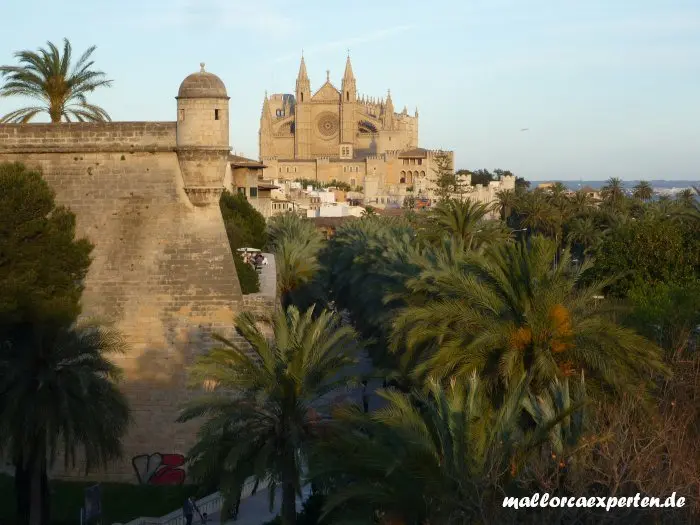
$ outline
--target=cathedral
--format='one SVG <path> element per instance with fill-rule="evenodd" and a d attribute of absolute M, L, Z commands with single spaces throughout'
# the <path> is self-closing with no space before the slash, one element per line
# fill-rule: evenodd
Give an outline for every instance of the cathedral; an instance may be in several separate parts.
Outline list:
<path fill-rule="evenodd" d="M 259 137 L 260 157 L 262 161 L 273 158 L 280 159 L 313 159 L 322 158 L 355 159 L 397 150 L 410 150 L 418 147 L 418 112 L 410 116 L 405 108 L 400 114 L 395 112 L 390 91 L 384 99 L 359 95 L 349 55 L 339 90 L 331 81 L 328 71 L 325 83 L 313 93 L 303 56 L 296 82 L 295 94 L 275 94 L 270 97 L 265 96 L 261 118 Z"/>
<path fill-rule="evenodd" d="M 437 156 L 448 156 L 453 167 L 453 153 L 421 149 L 418 144 L 418 110 L 411 116 L 405 107 L 399 114 L 395 111 L 390 90 L 384 98 L 359 95 L 349 55 L 339 89 L 332 83 L 328 71 L 325 83 L 313 93 L 302 55 L 294 94 L 281 94 L 265 95 L 261 117 L 259 135 L 259 146 L 264 178 L 270 180 L 316 180 L 320 182 L 341 181 L 362 194 L 364 202 L 380 206 L 400 205 L 406 195 L 425 196 L 429 194 L 434 176 Z"/>

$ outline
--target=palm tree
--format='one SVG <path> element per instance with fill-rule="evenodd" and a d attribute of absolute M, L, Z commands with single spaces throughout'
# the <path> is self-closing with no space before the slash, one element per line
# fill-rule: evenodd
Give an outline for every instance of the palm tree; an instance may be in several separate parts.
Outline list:
<path fill-rule="evenodd" d="M 510 217 L 517 201 L 519 196 L 515 191 L 511 190 L 503 190 L 496 193 L 500 209 L 501 217 L 502 220 L 507 221 Z"/>
<path fill-rule="evenodd" d="M 520 226 L 528 229 L 533 232 L 547 235 L 559 239 L 562 221 L 562 215 L 559 209 L 552 205 L 546 193 L 541 190 L 537 190 L 523 195 L 517 205 L 516 210 L 520 218 Z"/>
<path fill-rule="evenodd" d="M 581 190 L 577 190 L 570 198 L 570 208 L 573 215 L 585 213 L 591 210 L 595 206 L 595 202 L 592 196 L 588 192 Z"/>
<path fill-rule="evenodd" d="M 612 177 L 606 182 L 608 183 L 601 188 L 601 195 L 604 203 L 612 209 L 615 210 L 620 210 L 620 209 L 625 197 L 622 179 L 616 177 Z"/>
<path fill-rule="evenodd" d="M 111 120 L 105 109 L 87 102 L 86 95 L 101 87 L 109 87 L 113 81 L 106 79 L 104 72 L 91 70 L 94 63 L 90 58 L 96 47 L 89 47 L 71 68 L 72 49 L 69 41 L 64 39 L 63 53 L 51 42 L 47 43 L 48 49 L 41 48 L 36 52 L 26 50 L 15 53 L 15 57 L 19 60 L 20 66 L 0 66 L 0 76 L 5 77 L 7 82 L 0 88 L 0 97 L 21 96 L 36 100 L 40 105 L 25 107 L 11 112 L 0 119 L 0 123 L 27 123 L 40 113 L 48 113 L 52 123 L 75 120 L 81 122 L 98 122 Z"/>
<path fill-rule="evenodd" d="M 598 305 L 595 298 L 607 283 L 601 282 L 584 286 L 580 279 L 592 264 L 588 261 L 573 269 L 569 251 L 565 249 L 558 267 L 551 265 L 557 245 L 547 239 L 535 235 L 529 243 L 503 244 L 492 247 L 483 255 L 473 254 L 465 256 L 461 261 L 444 259 L 437 264 L 427 259 L 419 275 L 407 282 L 406 307 L 396 315 L 393 326 L 392 349 L 410 354 L 422 353 L 424 361 L 416 370 L 417 375 L 429 374 L 444 377 L 464 377 L 476 370 L 498 397 L 523 372 L 533 373 L 533 388 L 537 391 L 558 378 L 584 370 L 596 385 L 606 385 L 617 389 L 634 388 L 648 380 L 651 374 L 665 371 L 657 346 L 631 330 L 616 324 L 605 310 L 606 304 Z"/>
<path fill-rule="evenodd" d="M 239 497 L 244 482 L 249 475 L 259 483 L 268 483 L 273 507 L 276 488 L 282 486 L 282 524 L 293 525 L 296 519 L 296 498 L 300 493 L 309 448 L 320 434 L 320 418 L 329 413 L 324 398 L 337 389 L 350 383 L 348 368 L 354 364 L 358 346 L 356 333 L 349 326 L 342 326 L 340 317 L 326 310 L 315 316 L 312 308 L 302 314 L 293 306 L 284 311 L 278 309 L 272 320 L 272 337 L 268 339 L 257 324 L 257 320 L 249 313 L 240 314 L 236 321 L 237 332 L 249 343 L 248 349 L 221 337 L 217 338 L 222 345 L 199 358 L 191 370 L 192 385 L 209 391 L 194 400 L 183 410 L 179 422 L 202 417 L 208 418 L 202 427 L 197 444 L 190 453 L 193 470 L 201 476 L 216 476 L 228 505 Z"/>
<path fill-rule="evenodd" d="M 634 187 L 633 194 L 634 198 L 644 201 L 647 201 L 651 199 L 653 195 L 653 189 L 650 183 L 646 181 L 641 181 Z"/>
<path fill-rule="evenodd" d="M 598 227 L 593 215 L 585 215 L 574 218 L 567 226 L 568 232 L 565 239 L 571 244 L 580 246 L 582 254 L 587 254 L 591 249 L 595 247 L 598 242 L 601 238 L 603 233 Z"/>
<path fill-rule="evenodd" d="M 314 279 L 319 276 L 320 266 L 317 259 L 319 251 L 323 244 L 322 236 L 310 221 L 295 214 L 289 213 L 272 218 L 268 225 L 269 244 L 270 248 L 275 254 L 278 290 L 284 307 L 294 303 L 301 303 L 312 302 L 321 292 L 313 287 Z"/>
<path fill-rule="evenodd" d="M 477 247 L 485 241 L 487 237 L 479 234 L 484 233 L 483 226 L 486 217 L 492 210 L 492 205 L 477 202 L 467 199 L 460 199 L 445 198 L 438 205 L 429 212 L 428 220 L 434 227 L 427 229 L 428 236 L 434 240 L 440 239 L 446 233 L 450 236 L 459 238 L 463 241 L 467 249 Z"/>
<path fill-rule="evenodd" d="M 14 463 L 18 517 L 21 524 L 43 525 L 50 523 L 50 511 L 47 472 L 54 464 L 59 453 L 63 454 L 66 467 L 74 467 L 78 456 L 85 461 L 86 471 L 121 456 L 121 440 L 126 432 L 129 421 L 129 407 L 124 396 L 115 384 L 121 372 L 106 356 L 111 353 L 124 351 L 124 344 L 117 333 L 93 324 L 85 324 L 69 329 L 50 326 L 26 326 L 5 338 L 0 349 L 0 452 L 5 452 Z"/>
<path fill-rule="evenodd" d="M 676 199 L 679 204 L 684 207 L 689 208 L 693 206 L 696 201 L 695 192 L 690 188 L 685 188 L 676 195 Z"/>
<path fill-rule="evenodd" d="M 527 432 L 520 423 L 525 402 L 529 402 L 525 377 L 516 383 L 503 404 L 496 410 L 484 395 L 478 376 L 473 373 L 466 382 L 452 381 L 447 387 L 434 380 L 428 380 L 425 391 L 413 391 L 406 394 L 391 390 L 378 391 L 388 405 L 366 416 L 356 407 L 343 408 L 334 414 L 335 422 L 312 458 L 311 467 L 313 477 L 328 493 L 323 514 L 332 517 L 334 523 L 374 523 L 377 516 L 385 523 L 409 523 L 418 525 L 499 522 L 493 515 L 502 501 L 497 501 L 501 493 L 488 490 L 494 486 L 502 486 L 515 476 L 524 460 L 551 436 L 559 438 L 568 425 L 563 418 L 578 415 L 579 405 L 572 405 L 552 413 L 536 412 L 538 426 Z"/>

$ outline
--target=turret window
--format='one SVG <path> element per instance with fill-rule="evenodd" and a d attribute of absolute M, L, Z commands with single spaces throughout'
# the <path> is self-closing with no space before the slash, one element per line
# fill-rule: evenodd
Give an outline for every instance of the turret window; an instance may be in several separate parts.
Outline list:
<path fill-rule="evenodd" d="M 346 101 L 349 101 L 349 91 L 346 91 Z"/>
<path fill-rule="evenodd" d="M 214 118 L 215 120 L 219 120 L 219 109 L 215 109 L 214 112 Z"/>
<path fill-rule="evenodd" d="M 185 111 L 184 109 L 180 109 L 178 113 L 179 117 L 179 121 L 184 121 L 185 117 Z"/>

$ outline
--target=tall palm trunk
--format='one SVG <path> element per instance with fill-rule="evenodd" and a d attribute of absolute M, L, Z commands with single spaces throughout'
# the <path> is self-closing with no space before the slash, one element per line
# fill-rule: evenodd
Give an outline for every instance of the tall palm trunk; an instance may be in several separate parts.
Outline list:
<path fill-rule="evenodd" d="M 38 440 L 37 446 L 30 457 L 30 461 L 26 464 L 25 493 L 24 499 L 29 504 L 27 525 L 49 525 L 50 508 L 49 501 L 50 494 L 49 494 L 45 440 L 45 436 L 40 436 Z"/>
<path fill-rule="evenodd" d="M 15 466 L 14 485 L 16 501 L 16 507 L 17 521 L 18 525 L 28 525 L 29 521 L 30 502 L 29 498 L 30 488 L 30 481 L 31 477 L 28 467 L 21 456 L 15 459 Z"/>
<path fill-rule="evenodd" d="M 296 471 L 294 451 L 292 450 L 288 452 L 288 458 L 286 462 L 282 484 L 282 507 L 281 511 L 282 525 L 295 525 L 296 521 Z"/>

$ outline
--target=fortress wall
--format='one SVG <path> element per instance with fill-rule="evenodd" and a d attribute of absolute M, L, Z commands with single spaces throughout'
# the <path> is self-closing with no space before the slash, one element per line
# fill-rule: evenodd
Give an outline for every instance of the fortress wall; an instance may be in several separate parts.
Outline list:
<path fill-rule="evenodd" d="M 104 123 L 63 123 L 59 125 L 51 124 L 0 124 L 0 152 L 28 153 L 51 152 L 112 152 L 127 153 L 139 151 L 173 151 L 176 146 L 176 122 L 108 122 Z"/>
<path fill-rule="evenodd" d="M 231 337 L 234 315 L 242 306 L 242 297 L 219 206 L 193 207 L 185 195 L 176 153 L 119 152 L 47 153 L 8 153 L 4 142 L 0 161 L 20 161 L 32 168 L 41 168 L 45 178 L 57 194 L 57 202 L 68 206 L 76 213 L 78 236 L 87 236 L 95 245 L 83 297 L 84 315 L 111 322 L 122 331 L 129 345 L 128 354 L 114 357 L 125 373 L 123 388 L 131 404 L 134 420 L 124 444 L 125 457 L 105 472 L 95 472 L 90 477 L 101 480 L 137 481 L 131 457 L 155 454 L 184 454 L 194 442 L 197 425 L 175 423 L 181 404 L 194 395 L 186 389 L 186 367 L 196 355 L 210 346 L 209 334 L 214 330 Z M 115 135 L 121 132 L 126 142 L 145 144 L 156 137 L 164 147 L 173 137 L 174 123 L 127 123 L 103 125 Z M 64 134 L 42 124 L 19 129 L 13 126 L 0 126 L 0 135 L 12 135 L 15 145 L 32 140 L 67 140 L 87 132 L 69 124 Z M 83 472 L 56 472 L 61 477 L 83 477 Z M 100 129 L 100 125 L 80 125 L 89 130 Z M 87 137 L 88 141 L 108 138 L 104 136 Z"/>

